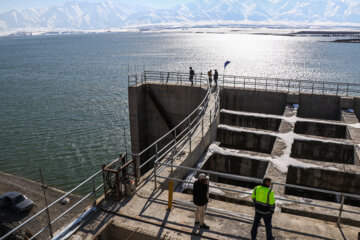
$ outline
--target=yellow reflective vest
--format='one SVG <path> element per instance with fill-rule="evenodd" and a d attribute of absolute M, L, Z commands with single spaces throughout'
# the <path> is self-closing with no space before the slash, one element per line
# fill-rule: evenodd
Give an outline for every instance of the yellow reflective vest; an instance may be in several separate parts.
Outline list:
<path fill-rule="evenodd" d="M 269 214 L 274 212 L 275 206 L 275 201 L 274 192 L 269 188 L 265 186 L 261 185 L 254 187 L 254 189 L 252 195 L 253 203 L 254 201 L 256 211 L 263 214 Z"/>

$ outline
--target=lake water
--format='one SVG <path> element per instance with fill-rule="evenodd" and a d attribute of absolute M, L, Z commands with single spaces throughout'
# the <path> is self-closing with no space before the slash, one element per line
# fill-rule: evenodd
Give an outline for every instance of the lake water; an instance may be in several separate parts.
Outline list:
<path fill-rule="evenodd" d="M 227 68 L 227 74 L 312 80 L 359 82 L 360 68 L 360 44 L 324 42 L 325 38 L 231 34 L 143 33 L 109 33 L 99 34 L 52 36 L 39 36 L 15 38 L 0 38 L 0 170 L 29 178 L 38 181 L 41 166 L 46 183 L 64 190 L 68 190 L 101 168 L 102 164 L 112 160 L 125 151 L 123 127 L 125 126 L 127 141 L 129 150 L 129 131 L 127 93 L 127 77 L 129 64 L 131 72 L 142 69 L 187 72 L 190 65 L 198 73 L 217 68 L 221 75 L 224 62 L 229 59 L 231 63 Z"/>

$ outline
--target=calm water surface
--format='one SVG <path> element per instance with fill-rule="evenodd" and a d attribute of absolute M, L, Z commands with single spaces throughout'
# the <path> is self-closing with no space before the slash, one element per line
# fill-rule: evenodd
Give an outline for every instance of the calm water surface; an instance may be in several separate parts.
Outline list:
<path fill-rule="evenodd" d="M 102 164 L 111 161 L 124 151 L 123 127 L 126 127 L 127 145 L 129 150 L 129 139 L 127 91 L 127 83 L 128 63 L 131 71 L 144 69 L 171 71 L 188 71 L 188 67 L 192 65 L 197 73 L 217 68 L 222 73 L 223 63 L 227 60 L 231 60 L 231 64 L 227 67 L 226 74 L 317 80 L 359 82 L 360 68 L 360 44 L 322 42 L 325 38 L 270 36 L 230 34 L 184 34 L 107 33 L 101 34 L 55 36 L 37 36 L 25 38 L 0 38 L 0 170 L 39 181 L 39 168 L 42 168 L 46 183 L 62 189 L 68 190 L 96 171 L 100 169 Z"/>

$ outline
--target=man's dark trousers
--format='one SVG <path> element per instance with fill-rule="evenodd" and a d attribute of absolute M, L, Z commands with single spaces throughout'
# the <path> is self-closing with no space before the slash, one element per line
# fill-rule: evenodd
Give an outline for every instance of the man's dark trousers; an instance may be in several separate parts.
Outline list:
<path fill-rule="evenodd" d="M 258 230 L 258 226 L 260 223 L 261 218 L 263 218 L 265 223 L 266 232 L 267 240 L 273 240 L 272 230 L 272 226 L 271 222 L 272 218 L 272 214 L 263 214 L 256 211 L 255 214 L 255 216 L 253 224 L 251 231 L 251 236 L 252 240 L 255 240 L 257 235 Z"/>

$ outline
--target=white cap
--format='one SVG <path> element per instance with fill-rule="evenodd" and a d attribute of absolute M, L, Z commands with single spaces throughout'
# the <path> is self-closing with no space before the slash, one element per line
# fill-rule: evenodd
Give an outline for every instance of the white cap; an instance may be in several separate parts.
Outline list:
<path fill-rule="evenodd" d="M 200 173 L 198 177 L 198 179 L 206 179 L 206 175 L 204 173 Z"/>

